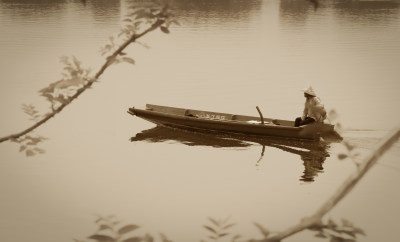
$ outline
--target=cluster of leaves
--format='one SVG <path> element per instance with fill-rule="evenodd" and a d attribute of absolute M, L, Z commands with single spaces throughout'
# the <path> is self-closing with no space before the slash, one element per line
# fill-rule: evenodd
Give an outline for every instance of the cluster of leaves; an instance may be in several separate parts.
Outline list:
<path fill-rule="evenodd" d="M 338 158 L 341 160 L 343 160 L 347 158 L 349 158 L 355 163 L 358 168 L 359 164 L 359 163 L 356 162 L 357 157 L 361 154 L 355 150 L 356 147 L 347 141 L 342 141 L 342 143 L 346 149 L 346 153 L 342 153 L 338 154 Z"/>
<path fill-rule="evenodd" d="M 60 105 L 69 102 L 72 96 L 86 83 L 90 80 L 88 76 L 91 70 L 87 69 L 83 69 L 79 60 L 75 57 L 70 58 L 65 56 L 61 58 L 61 62 L 65 65 L 62 79 L 56 82 L 52 83 L 47 87 L 40 90 L 39 93 L 47 99 L 51 104 L 52 112 Z M 28 134 L 21 137 L 11 139 L 11 141 L 20 144 L 19 152 L 25 152 L 26 156 L 32 156 L 36 154 L 42 154 L 46 151 L 36 146 L 41 142 L 47 139 L 37 135 L 28 135 Z M 36 107 L 31 104 L 23 104 L 22 107 L 23 112 L 30 116 L 30 120 L 37 122 L 46 115 L 40 115 Z"/>
<path fill-rule="evenodd" d="M 334 124 L 335 125 L 335 129 L 338 133 L 342 133 L 343 132 L 343 128 L 341 124 L 337 121 L 338 119 L 338 113 L 333 109 L 331 110 L 330 110 L 327 117 L 329 121 L 330 122 Z"/>
<path fill-rule="evenodd" d="M 132 37 L 137 35 L 139 31 L 143 30 L 143 26 L 151 25 L 156 23 L 160 23 L 159 27 L 161 31 L 168 34 L 170 32 L 169 28 L 171 24 L 179 25 L 179 22 L 172 18 L 174 15 L 171 8 L 168 3 L 164 3 L 161 1 L 157 1 L 153 2 L 149 1 L 141 4 L 141 6 L 135 6 L 135 5 L 128 7 L 129 12 L 123 20 L 124 24 L 119 34 L 115 37 L 109 37 L 110 42 L 100 49 L 101 54 L 105 55 L 116 52 L 120 46 L 120 44 L 116 44 L 116 40 L 120 40 L 121 42 L 125 42 L 131 39 Z M 127 57 L 125 52 L 121 52 L 116 56 L 110 55 L 107 59 L 110 64 L 117 64 L 124 62 L 131 64 L 135 64 L 134 59 Z"/>
<path fill-rule="evenodd" d="M 98 229 L 96 233 L 87 238 L 93 241 L 93 240 L 99 242 L 153 242 L 155 238 L 148 233 L 142 236 L 136 235 L 131 234 L 140 228 L 138 225 L 130 224 L 119 226 L 120 221 L 115 220 L 115 215 L 111 215 L 105 217 L 99 216 L 95 222 L 98 227 Z M 164 234 L 160 234 L 161 242 L 172 242 Z M 74 239 L 77 242 L 84 242 L 86 241 Z"/>
<path fill-rule="evenodd" d="M 343 160 L 349 158 L 355 162 L 356 166 L 360 165 L 356 162 L 356 158 L 360 155 L 359 154 L 355 149 L 356 147 L 349 142 L 345 140 L 343 140 L 342 143 L 346 149 L 346 153 L 340 153 L 338 154 L 338 158 L 339 160 Z M 337 120 L 338 115 L 335 110 L 331 110 L 328 115 L 330 121 L 333 122 L 336 120 Z M 335 129 L 336 129 L 338 133 L 343 133 L 343 128 L 340 122 L 336 122 L 335 125 Z"/>
<path fill-rule="evenodd" d="M 92 235 L 88 237 L 91 241 L 104 242 L 154 242 L 155 238 L 147 233 L 143 236 L 133 235 L 140 227 L 134 224 L 121 225 L 120 221 L 116 220 L 114 215 L 104 217 L 99 215 L 95 222 L 98 227 L 97 231 Z M 342 219 L 340 226 L 331 219 L 330 218 L 326 224 L 322 223 L 322 222 L 309 227 L 310 230 L 316 232 L 315 236 L 324 239 L 330 239 L 330 242 L 357 242 L 357 235 L 365 235 L 363 230 L 354 226 L 351 222 Z M 209 217 L 209 224 L 202 227 L 211 234 L 207 237 L 213 241 L 217 241 L 222 238 L 229 240 L 232 242 L 236 242 L 243 236 L 239 235 L 231 236 L 229 229 L 233 227 L 236 224 L 229 222 L 230 218 L 222 219 L 216 219 Z M 271 235 L 270 231 L 266 229 L 261 225 L 257 223 L 253 224 L 259 229 L 263 236 L 262 240 L 242 240 L 249 242 L 274 240 L 269 236 Z M 159 237 L 161 242 L 173 242 L 160 232 Z M 86 242 L 88 241 L 74 239 L 75 242 Z M 200 242 L 204 242 L 207 240 L 200 240 Z"/>
<path fill-rule="evenodd" d="M 208 238 L 213 240 L 216 241 L 221 238 L 230 235 L 229 231 L 227 230 L 235 225 L 235 224 L 229 222 L 229 217 L 223 220 L 221 219 L 217 219 L 219 220 L 210 217 L 209 220 L 211 222 L 210 225 L 203 225 L 203 229 L 204 228 L 211 233 L 208 237 Z M 240 235 L 237 235 L 232 238 L 232 241 L 235 241 L 240 238 Z M 204 240 L 201 240 L 201 242 L 204 242 Z"/>
<path fill-rule="evenodd" d="M 122 62 L 125 62 L 133 65 L 135 64 L 135 60 L 130 57 L 126 56 L 127 54 L 124 52 L 122 52 L 117 56 L 116 57 L 110 56 L 106 59 L 110 61 L 110 65 L 113 64 L 118 64 Z M 108 54 L 108 53 L 117 51 L 120 45 L 115 43 L 116 38 L 115 38 L 111 36 L 109 39 L 110 43 L 106 45 L 100 49 L 101 54 L 104 55 Z"/>
<path fill-rule="evenodd" d="M 19 151 L 21 152 L 25 152 L 25 155 L 28 156 L 33 156 L 37 154 L 42 154 L 46 151 L 36 146 L 41 142 L 42 142 L 47 139 L 45 137 L 39 136 L 31 134 L 32 135 L 27 135 L 20 137 L 16 139 L 13 139 L 10 141 L 20 144 L 20 148 Z"/>
<path fill-rule="evenodd" d="M 35 121 L 37 121 L 41 116 L 37 110 L 36 111 L 36 107 L 31 104 L 27 105 L 28 104 L 23 104 L 22 106 L 23 112 L 30 116 L 30 120 Z"/>
<path fill-rule="evenodd" d="M 53 111 L 59 105 L 69 102 L 71 97 L 76 93 L 78 89 L 82 87 L 86 82 L 91 81 L 89 77 L 90 69 L 86 69 L 82 68 L 81 63 L 75 56 L 71 58 L 65 56 L 61 57 L 61 62 L 65 65 L 64 69 L 63 78 L 56 82 L 52 83 L 47 87 L 40 90 L 39 93 L 47 99 L 51 103 Z"/>
<path fill-rule="evenodd" d="M 310 228 L 310 230 L 316 231 L 318 232 L 314 235 L 317 237 L 322 238 L 329 239 L 330 242 L 356 242 L 357 240 L 357 235 L 365 235 L 364 231 L 361 229 L 356 227 L 350 222 L 342 218 L 341 225 L 339 225 L 332 220 L 330 218 L 326 224 L 321 224 L 317 226 Z"/>
<path fill-rule="evenodd" d="M 15 143 L 17 143 L 20 145 L 19 152 L 24 152 L 26 156 L 33 156 L 37 154 L 41 154 L 45 153 L 45 150 L 41 148 L 37 147 L 37 145 L 47 139 L 46 138 L 41 136 L 39 136 L 31 133 L 31 135 L 25 135 L 17 138 L 13 138 L 9 140 Z M 37 122 L 39 118 L 43 117 L 42 116 L 36 108 L 36 107 L 31 104 L 27 105 L 28 104 L 23 104 L 22 107 L 23 112 L 30 116 L 30 120 Z"/>
<path fill-rule="evenodd" d="M 158 21 L 162 21 L 163 24 L 160 26 L 160 30 L 165 33 L 170 33 L 169 28 L 171 24 L 179 25 L 178 21 L 174 19 L 175 15 L 174 16 L 173 10 L 168 1 L 156 1 L 152 2 L 150 1 L 140 6 L 131 5 L 128 9 L 134 10 L 125 16 L 124 22 L 127 23 L 121 31 L 120 35 L 129 36 L 136 33 L 141 23 L 152 24 Z"/>

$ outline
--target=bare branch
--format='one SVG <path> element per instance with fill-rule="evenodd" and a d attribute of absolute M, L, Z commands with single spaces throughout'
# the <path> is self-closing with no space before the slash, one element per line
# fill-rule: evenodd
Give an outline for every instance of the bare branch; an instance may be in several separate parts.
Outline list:
<path fill-rule="evenodd" d="M 357 167 L 357 171 L 348 178 L 328 200 L 311 216 L 303 219 L 300 223 L 281 232 L 275 235 L 265 239 L 259 240 L 256 242 L 275 242 L 280 241 L 290 236 L 305 229 L 311 228 L 315 226 L 319 226 L 324 215 L 328 213 L 331 209 L 347 195 L 377 161 L 400 137 L 400 126 L 398 126 L 385 137 L 381 141 L 377 146 L 376 150 L 366 157 L 362 163 Z"/>

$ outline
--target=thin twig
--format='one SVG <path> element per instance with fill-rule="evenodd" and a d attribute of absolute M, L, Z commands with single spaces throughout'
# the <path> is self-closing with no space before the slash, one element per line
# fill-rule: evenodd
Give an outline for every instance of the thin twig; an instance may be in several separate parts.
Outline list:
<path fill-rule="evenodd" d="M 152 25 L 141 33 L 136 35 L 133 35 L 126 41 L 115 51 L 114 51 L 112 55 L 107 58 L 107 60 L 92 79 L 87 82 L 82 88 L 78 89 L 76 93 L 72 96 L 65 102 L 56 109 L 55 109 L 50 113 L 48 114 L 42 119 L 28 128 L 18 133 L 9 135 L 4 137 L 0 138 L 0 143 L 9 140 L 18 138 L 34 130 L 46 122 L 60 112 L 75 99 L 79 97 L 84 91 L 90 88 L 95 81 L 97 81 L 107 68 L 111 65 L 114 60 L 127 46 L 141 37 L 154 30 L 161 26 L 165 21 L 158 18 Z"/>

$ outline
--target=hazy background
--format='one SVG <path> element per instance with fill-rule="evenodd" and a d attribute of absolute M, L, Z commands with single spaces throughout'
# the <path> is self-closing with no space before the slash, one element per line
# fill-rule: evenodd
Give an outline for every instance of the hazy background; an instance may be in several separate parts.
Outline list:
<path fill-rule="evenodd" d="M 344 149 L 336 143 L 321 152 L 311 151 L 292 153 L 268 145 L 260 162 L 261 144 L 235 142 L 213 147 L 221 142 L 208 136 L 199 136 L 195 141 L 190 134 L 163 133 L 162 138 L 147 142 L 142 141 L 130 142 L 130 138 L 155 125 L 126 114 L 127 109 L 132 106 L 141 107 L 149 103 L 258 116 L 255 107 L 259 106 L 266 117 L 293 119 L 301 114 L 304 102 L 300 89 L 312 85 L 328 109 L 335 109 L 339 114 L 339 120 L 345 127 L 345 138 L 358 146 L 363 155 L 367 154 L 387 131 L 399 123 L 400 29 L 400 1 L 324 1 L 316 11 L 308 1 L 249 1 L 231 0 L 181 1 L 174 2 L 181 26 L 172 27 L 170 36 L 157 30 L 139 41 L 151 47 L 130 47 L 128 52 L 136 61 L 136 65 L 121 64 L 110 68 L 94 86 L 62 112 L 35 132 L 50 139 L 40 146 L 46 150 L 45 154 L 29 158 L 18 152 L 19 147 L 11 142 L 0 143 L 0 240 L 17 242 L 28 241 L 70 241 L 83 238 L 94 233 L 96 214 L 114 214 L 127 223 L 135 223 L 143 227 L 140 233 L 164 233 L 174 241 L 197 241 L 206 237 L 206 231 L 200 226 L 207 222 L 207 217 L 224 218 L 230 215 L 232 221 L 237 223 L 233 231 L 255 239 L 260 234 L 251 222 L 256 221 L 275 231 L 291 226 L 310 213 L 326 200 L 355 168 L 351 161 L 339 161 L 335 156 Z M 0 0 L 0 112 L 0 137 L 19 131 L 33 124 L 21 110 L 21 104 L 34 104 L 44 113 L 48 111 L 48 103 L 37 92 L 50 83 L 61 79 L 62 65 L 58 60 L 62 55 L 75 56 L 95 73 L 103 62 L 98 49 L 107 43 L 109 36 L 117 34 L 129 4 L 136 1 Z M 400 147 L 398 143 L 380 161 L 348 197 L 328 216 L 336 219 L 347 218 L 366 231 L 367 235 L 359 241 L 398 241 L 400 197 L 398 193 Z M 304 232 L 286 241 L 312 241 L 312 233 Z M 305 182 L 302 176 L 311 166 L 313 182 Z"/>

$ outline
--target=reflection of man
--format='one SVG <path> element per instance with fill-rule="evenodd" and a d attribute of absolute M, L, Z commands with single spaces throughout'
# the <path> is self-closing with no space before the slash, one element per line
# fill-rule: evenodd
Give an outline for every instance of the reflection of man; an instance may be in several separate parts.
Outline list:
<path fill-rule="evenodd" d="M 321 101 L 316 95 L 312 87 L 311 86 L 307 89 L 303 90 L 304 92 L 304 96 L 306 99 L 305 105 L 302 117 L 296 118 L 295 123 L 295 127 L 297 127 L 315 122 L 323 122 L 326 117 L 326 112 L 324 106 L 321 102 Z"/>
<path fill-rule="evenodd" d="M 301 159 L 304 161 L 303 164 L 305 168 L 303 174 L 300 179 L 301 181 L 308 182 L 312 182 L 314 181 L 314 177 L 318 175 L 318 173 L 322 172 L 323 170 L 323 164 L 328 154 L 319 154 L 307 153 L 309 154 L 305 154 L 301 155 Z"/>
<path fill-rule="evenodd" d="M 266 145 L 280 149 L 284 151 L 299 155 L 303 161 L 304 169 L 303 175 L 300 178 L 301 181 L 308 182 L 313 182 L 315 177 L 319 173 L 323 171 L 323 164 L 327 157 L 329 157 L 329 153 L 327 151 L 327 145 L 320 145 L 309 147 L 302 147 L 308 151 L 292 148 L 285 145 L 273 144 L 266 144 Z M 301 148 L 301 144 L 299 147 Z"/>

